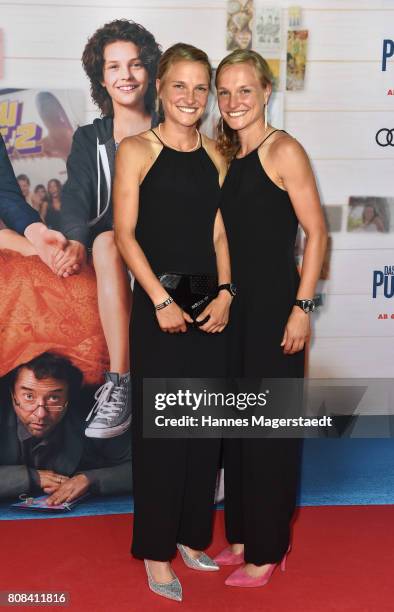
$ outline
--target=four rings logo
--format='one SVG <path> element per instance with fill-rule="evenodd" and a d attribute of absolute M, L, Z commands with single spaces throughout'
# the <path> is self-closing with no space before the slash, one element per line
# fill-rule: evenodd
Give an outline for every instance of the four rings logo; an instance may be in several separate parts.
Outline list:
<path fill-rule="evenodd" d="M 376 134 L 375 139 L 377 144 L 382 147 L 393 146 L 394 148 L 394 128 L 392 129 L 382 128 Z"/>

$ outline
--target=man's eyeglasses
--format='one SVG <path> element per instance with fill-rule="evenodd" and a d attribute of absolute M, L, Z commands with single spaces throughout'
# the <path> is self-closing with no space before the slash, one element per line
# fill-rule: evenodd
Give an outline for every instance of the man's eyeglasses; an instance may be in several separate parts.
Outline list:
<path fill-rule="evenodd" d="M 59 412 L 68 406 L 68 402 L 66 402 L 62 405 L 58 404 L 58 400 L 53 400 L 49 399 L 42 403 L 38 402 L 35 398 L 24 398 L 23 400 L 17 399 L 15 395 L 12 394 L 13 399 L 16 406 L 20 408 L 29 412 L 35 412 L 39 407 L 43 407 L 46 411 L 51 412 Z"/>

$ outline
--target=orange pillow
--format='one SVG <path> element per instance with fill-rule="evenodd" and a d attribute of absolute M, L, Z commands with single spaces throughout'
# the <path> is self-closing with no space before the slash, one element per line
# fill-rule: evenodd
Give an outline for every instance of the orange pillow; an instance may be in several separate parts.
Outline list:
<path fill-rule="evenodd" d="M 86 266 L 80 274 L 65 278 L 59 278 L 36 256 L 24 256 L 15 251 L 4 249 L 0 251 L 0 376 L 3 376 L 19 365 L 29 361 L 45 351 L 52 351 L 67 357 L 83 372 L 85 384 L 101 384 L 103 377 L 103 372 L 109 368 L 109 360 L 107 348 L 98 313 L 96 279 L 93 266 Z"/>

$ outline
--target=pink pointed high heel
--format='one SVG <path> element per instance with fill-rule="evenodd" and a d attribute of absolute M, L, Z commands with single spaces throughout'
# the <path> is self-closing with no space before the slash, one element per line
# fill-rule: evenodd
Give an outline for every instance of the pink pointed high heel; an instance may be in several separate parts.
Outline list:
<path fill-rule="evenodd" d="M 270 564 L 269 565 L 265 573 L 261 576 L 257 577 L 253 577 L 247 574 L 244 567 L 239 568 L 236 570 L 226 579 L 225 584 L 229 586 L 250 587 L 265 586 L 269 581 L 275 568 L 279 565 L 282 571 L 285 571 L 286 567 L 286 562 L 287 556 L 290 550 L 290 545 L 280 563 Z"/>
<path fill-rule="evenodd" d="M 220 552 L 217 556 L 215 556 L 214 560 L 217 564 L 221 566 L 230 565 L 236 565 L 244 563 L 244 556 L 243 552 L 236 554 L 231 551 L 231 547 L 227 547 Z"/>

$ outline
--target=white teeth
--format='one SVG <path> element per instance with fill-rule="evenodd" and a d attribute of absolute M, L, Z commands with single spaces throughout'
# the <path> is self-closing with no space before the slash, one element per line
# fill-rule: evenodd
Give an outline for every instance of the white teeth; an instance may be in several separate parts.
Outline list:
<path fill-rule="evenodd" d="M 194 113 L 196 110 L 197 109 L 186 107 L 177 107 L 183 112 L 190 113 Z"/>
<path fill-rule="evenodd" d="M 119 89 L 123 91 L 130 91 L 136 88 L 136 86 L 120 86 Z"/>
<path fill-rule="evenodd" d="M 238 117 L 243 115 L 247 112 L 245 109 L 244 111 L 230 112 L 228 113 L 230 117 Z"/>

